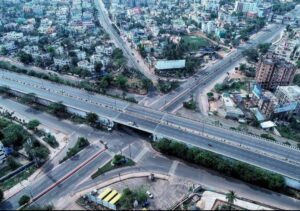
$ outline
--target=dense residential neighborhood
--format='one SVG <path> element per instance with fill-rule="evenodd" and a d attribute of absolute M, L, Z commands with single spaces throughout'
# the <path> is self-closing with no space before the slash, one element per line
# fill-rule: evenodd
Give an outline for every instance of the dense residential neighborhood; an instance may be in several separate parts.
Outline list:
<path fill-rule="evenodd" d="M 0 0 L 0 210 L 300 210 L 300 0 L 50 0 Z"/>

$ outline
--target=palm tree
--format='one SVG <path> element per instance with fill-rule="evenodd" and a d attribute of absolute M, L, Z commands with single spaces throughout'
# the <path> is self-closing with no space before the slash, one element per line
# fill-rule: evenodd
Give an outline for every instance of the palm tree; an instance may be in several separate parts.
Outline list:
<path fill-rule="evenodd" d="M 230 192 L 226 193 L 226 198 L 228 202 L 229 206 L 229 210 L 231 210 L 233 203 L 234 205 L 234 201 L 235 201 L 237 196 L 234 191 L 228 191 Z"/>

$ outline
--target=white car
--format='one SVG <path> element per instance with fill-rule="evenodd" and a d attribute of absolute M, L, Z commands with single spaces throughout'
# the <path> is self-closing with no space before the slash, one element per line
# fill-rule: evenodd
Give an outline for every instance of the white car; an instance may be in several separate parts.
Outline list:
<path fill-rule="evenodd" d="M 149 198 L 153 199 L 153 196 L 151 192 L 150 191 L 146 191 L 146 195 L 147 194 Z"/>

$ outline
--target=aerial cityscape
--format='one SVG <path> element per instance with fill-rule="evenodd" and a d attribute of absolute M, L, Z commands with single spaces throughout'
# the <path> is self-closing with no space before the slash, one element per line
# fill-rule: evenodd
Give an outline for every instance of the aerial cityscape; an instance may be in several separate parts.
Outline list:
<path fill-rule="evenodd" d="M 50 0 L 0 0 L 0 210 L 300 210 L 300 0 Z"/>

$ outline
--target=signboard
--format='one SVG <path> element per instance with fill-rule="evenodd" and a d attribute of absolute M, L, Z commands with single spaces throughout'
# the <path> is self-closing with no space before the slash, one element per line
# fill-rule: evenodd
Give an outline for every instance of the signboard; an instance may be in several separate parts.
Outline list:
<path fill-rule="evenodd" d="M 275 108 L 274 113 L 279 113 L 295 110 L 297 108 L 297 104 L 299 103 L 295 102 L 291 102 L 293 103 L 282 104 L 284 105 L 279 105 L 279 106 Z"/>

